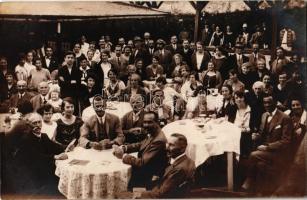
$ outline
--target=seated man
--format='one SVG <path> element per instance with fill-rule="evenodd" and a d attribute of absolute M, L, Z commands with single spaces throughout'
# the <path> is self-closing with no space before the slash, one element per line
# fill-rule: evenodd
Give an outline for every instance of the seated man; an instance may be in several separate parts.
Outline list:
<path fill-rule="evenodd" d="M 122 126 L 123 132 L 125 136 L 125 141 L 126 143 L 130 143 L 141 142 L 146 136 L 142 130 L 144 115 L 144 99 L 140 94 L 136 94 L 130 97 L 130 104 L 133 110 L 124 115 L 122 121 Z"/>
<path fill-rule="evenodd" d="M 151 182 L 154 177 L 163 175 L 167 163 L 166 146 L 167 141 L 165 136 L 158 124 L 158 115 L 154 112 L 148 112 L 144 114 L 143 125 L 144 131 L 149 135 L 146 139 L 141 142 L 122 146 L 120 147 L 114 147 L 114 155 L 119 158 L 122 158 L 124 163 L 132 166 L 132 172 L 131 177 L 128 184 L 128 190 L 132 190 L 133 187 L 146 187 L 147 189 L 151 188 Z M 127 154 L 124 155 L 124 153 L 131 153 L 134 152 L 138 152 L 138 156 L 137 158 L 131 155 Z"/>
<path fill-rule="evenodd" d="M 12 95 L 10 99 L 10 108 L 17 108 L 18 105 L 25 101 L 31 101 L 29 100 L 33 97 L 32 96 L 28 91 L 27 93 L 27 82 L 23 80 L 19 80 L 17 83 L 17 93 Z"/>
<path fill-rule="evenodd" d="M 266 112 L 262 115 L 262 119 L 260 127 L 258 133 L 252 133 L 252 139 L 261 144 L 258 146 L 256 151 L 252 152 L 249 157 L 249 166 L 246 180 L 242 186 L 244 190 L 250 191 L 262 194 L 268 194 L 274 190 L 274 184 L 271 179 L 273 178 L 272 173 L 272 169 L 275 173 L 274 178 L 278 178 L 281 174 L 281 170 L 279 169 L 284 169 L 291 155 L 289 155 L 291 149 L 293 129 L 293 124 L 289 116 L 288 116 L 276 108 L 276 102 L 271 95 L 267 95 L 263 97 L 263 102 Z"/>
<path fill-rule="evenodd" d="M 126 198 L 133 197 L 145 199 L 145 198 L 149 198 L 153 199 L 158 198 L 182 198 L 186 197 L 189 191 L 192 182 L 193 182 L 195 170 L 195 165 L 194 161 L 189 158 L 185 153 L 187 145 L 187 140 L 185 136 L 181 134 L 175 133 L 171 135 L 171 137 L 168 142 L 168 153 L 170 157 L 170 165 L 167 167 L 163 176 L 159 181 L 157 185 L 151 190 L 142 192 L 139 194 L 126 193 L 126 192 L 119 195 L 120 196 L 124 194 Z"/>
<path fill-rule="evenodd" d="M 31 101 L 34 111 L 37 111 L 41 106 L 46 105 L 49 99 L 48 95 L 49 93 L 49 88 L 50 90 L 48 83 L 45 81 L 38 83 L 38 92 L 40 93 L 31 98 L 30 103 Z"/>
<path fill-rule="evenodd" d="M 93 107 L 96 113 L 96 115 L 91 116 L 88 120 L 84 122 L 80 129 L 80 137 L 79 142 L 81 147 L 88 148 L 93 148 L 99 150 L 111 148 L 113 144 L 121 145 L 124 141 L 124 136 L 121 128 L 120 121 L 118 117 L 112 114 L 105 112 L 106 106 L 106 101 L 100 96 L 95 96 L 93 100 Z"/>
<path fill-rule="evenodd" d="M 42 117 L 36 113 L 32 113 L 27 116 L 27 121 L 22 120 L 16 123 L 16 124 L 6 136 L 6 152 L 8 156 L 5 163 L 6 175 L 9 180 L 5 182 L 10 185 L 14 192 L 28 193 L 32 194 L 41 192 L 44 194 L 51 192 L 56 192 L 57 180 L 54 174 L 55 170 L 55 160 L 59 159 L 62 160 L 68 158 L 66 154 L 62 153 L 64 150 L 62 146 L 50 140 L 45 133 L 41 133 L 42 123 Z"/>
<path fill-rule="evenodd" d="M 173 116 L 171 111 L 171 107 L 163 103 L 164 97 L 165 99 L 163 90 L 159 89 L 157 89 L 152 92 L 152 103 L 148 105 L 145 107 L 145 111 L 152 111 L 157 113 L 158 115 L 159 122 L 161 127 L 165 126 L 168 122 L 169 123 L 173 121 Z"/>

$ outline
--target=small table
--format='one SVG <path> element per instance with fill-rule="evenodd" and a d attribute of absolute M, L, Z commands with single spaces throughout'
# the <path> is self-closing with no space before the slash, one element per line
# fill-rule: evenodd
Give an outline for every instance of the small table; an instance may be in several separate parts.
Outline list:
<path fill-rule="evenodd" d="M 213 119 L 187 119 L 173 122 L 165 126 L 162 130 L 165 134 L 168 139 L 172 133 L 179 133 L 185 135 L 188 141 L 188 145 L 186 150 L 186 154 L 193 160 L 195 161 L 196 166 L 198 166 L 208 159 L 211 156 L 220 155 L 227 151 L 227 167 L 228 189 L 233 191 L 233 152 L 240 154 L 240 144 L 241 130 L 235 125 L 224 120 L 218 119 L 213 120 Z M 203 128 L 198 127 L 203 125 Z"/>
<path fill-rule="evenodd" d="M 112 153 L 113 149 L 100 151 L 92 149 L 85 149 L 77 146 L 73 151 L 68 153 L 69 159 L 56 161 L 56 169 L 55 173 L 59 178 L 59 182 L 58 187 L 59 191 L 69 199 L 97 199 L 106 198 L 110 199 L 114 198 L 116 193 L 126 191 L 131 174 L 131 166 L 122 163 L 122 160 L 115 157 Z"/>
<path fill-rule="evenodd" d="M 122 119 L 125 114 L 131 111 L 132 111 L 132 107 L 131 107 L 130 103 L 126 102 L 117 102 L 113 101 L 115 102 L 107 102 L 107 107 L 106 112 L 109 113 L 113 114 L 119 117 L 120 121 Z M 82 115 L 82 120 L 85 121 L 92 116 L 96 114 L 95 113 L 93 106 L 91 105 L 83 110 Z"/>

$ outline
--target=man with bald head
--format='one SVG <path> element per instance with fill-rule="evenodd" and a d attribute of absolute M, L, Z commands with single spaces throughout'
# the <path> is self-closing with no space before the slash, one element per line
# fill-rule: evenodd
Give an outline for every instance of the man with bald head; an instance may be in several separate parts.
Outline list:
<path fill-rule="evenodd" d="M 17 93 L 11 96 L 10 101 L 10 108 L 17 108 L 17 106 L 23 102 L 28 101 L 32 98 L 33 94 L 32 96 L 28 91 L 27 93 L 27 82 L 23 80 L 19 80 L 17 83 Z"/>
<path fill-rule="evenodd" d="M 260 81 L 256 81 L 253 85 L 252 88 L 252 92 L 251 90 L 248 96 L 248 101 L 251 108 L 251 115 L 250 126 L 253 131 L 258 131 L 261 121 L 261 117 L 264 112 L 263 100 L 264 90 L 264 83 Z"/>
<path fill-rule="evenodd" d="M 64 153 L 64 149 L 61 145 L 50 140 L 46 134 L 41 132 L 42 126 L 42 117 L 37 113 L 30 113 L 25 120 L 15 125 L 11 130 L 9 134 L 8 141 L 12 140 L 10 144 L 16 144 L 15 146 L 11 146 L 12 150 L 10 159 L 5 164 L 6 173 L 12 174 L 7 181 L 14 183 L 16 190 L 23 188 L 20 192 L 32 194 L 53 194 L 57 192 L 57 179 L 54 173 L 55 171 L 55 160 L 63 160 L 69 157 Z"/>
<path fill-rule="evenodd" d="M 122 120 L 122 129 L 125 136 L 125 142 L 128 143 L 133 143 L 142 141 L 147 136 L 144 134 L 142 134 L 142 130 L 144 115 L 144 104 L 145 106 L 144 98 L 139 94 L 135 94 L 130 97 L 130 104 L 133 110 L 124 115 L 123 119 Z"/>
<path fill-rule="evenodd" d="M 49 90 L 49 86 L 47 82 L 43 81 L 44 82 L 40 82 L 38 86 L 38 90 L 39 94 L 35 95 L 37 96 L 32 97 L 30 101 L 33 107 L 34 111 L 38 110 L 42 105 L 46 104 L 49 98 L 48 97 Z"/>

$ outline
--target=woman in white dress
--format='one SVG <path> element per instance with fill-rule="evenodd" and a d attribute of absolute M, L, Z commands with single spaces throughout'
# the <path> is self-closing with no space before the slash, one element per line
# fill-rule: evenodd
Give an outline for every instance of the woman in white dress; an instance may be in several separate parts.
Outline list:
<path fill-rule="evenodd" d="M 41 115 L 43 119 L 42 123 L 42 127 L 41 132 L 47 134 L 50 140 L 55 141 L 55 136 L 57 125 L 57 123 L 56 122 L 51 120 L 52 116 L 54 112 L 54 109 L 52 105 L 50 104 L 45 104 L 36 111 Z"/>

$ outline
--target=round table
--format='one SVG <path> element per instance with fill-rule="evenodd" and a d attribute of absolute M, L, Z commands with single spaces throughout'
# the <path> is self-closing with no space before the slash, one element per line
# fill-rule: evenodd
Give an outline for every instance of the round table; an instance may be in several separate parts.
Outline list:
<path fill-rule="evenodd" d="M 224 119 L 203 119 L 200 118 L 196 119 L 191 119 L 176 121 L 165 126 L 162 130 L 169 139 L 172 133 L 179 133 L 185 135 L 187 139 L 188 143 L 186 153 L 191 159 L 195 161 L 195 165 L 198 166 L 208 159 L 211 156 L 219 155 L 225 152 L 227 153 L 227 182 L 228 190 L 232 191 L 234 186 L 233 181 L 233 152 L 240 154 L 240 143 L 241 131 L 238 127 Z M 201 124 L 203 127 L 199 128 Z"/>
<path fill-rule="evenodd" d="M 85 199 L 114 198 L 116 193 L 124 191 L 127 191 L 127 187 L 131 174 L 131 166 L 122 163 L 122 160 L 115 157 L 112 153 L 112 149 L 108 150 L 99 151 L 92 149 L 85 149 L 77 146 L 72 152 L 68 152 L 69 159 L 56 161 L 56 170 L 55 174 L 59 177 L 59 182 L 58 187 L 59 191 L 69 199 Z"/>
<path fill-rule="evenodd" d="M 172 133 L 179 133 L 185 135 L 188 141 L 188 144 L 186 152 L 191 159 L 195 161 L 196 166 L 198 166 L 204 162 L 208 158 L 215 155 L 219 155 L 225 152 L 234 152 L 240 155 L 240 143 L 241 131 L 238 127 L 233 124 L 221 119 L 211 120 L 207 119 L 206 123 L 204 119 L 189 119 L 176 121 L 166 125 L 162 130 L 165 134 L 168 139 Z M 199 123 L 200 124 L 204 125 L 203 129 L 198 127 Z"/>
<path fill-rule="evenodd" d="M 122 119 L 125 114 L 131 111 L 132 111 L 132 107 L 131 107 L 130 103 L 126 102 L 117 102 L 113 101 L 115 102 L 107 102 L 107 107 L 106 112 L 109 113 L 113 114 L 119 117 L 119 119 Z M 95 113 L 93 106 L 91 105 L 83 110 L 82 115 L 82 120 L 85 121 L 92 116 L 96 114 Z"/>

